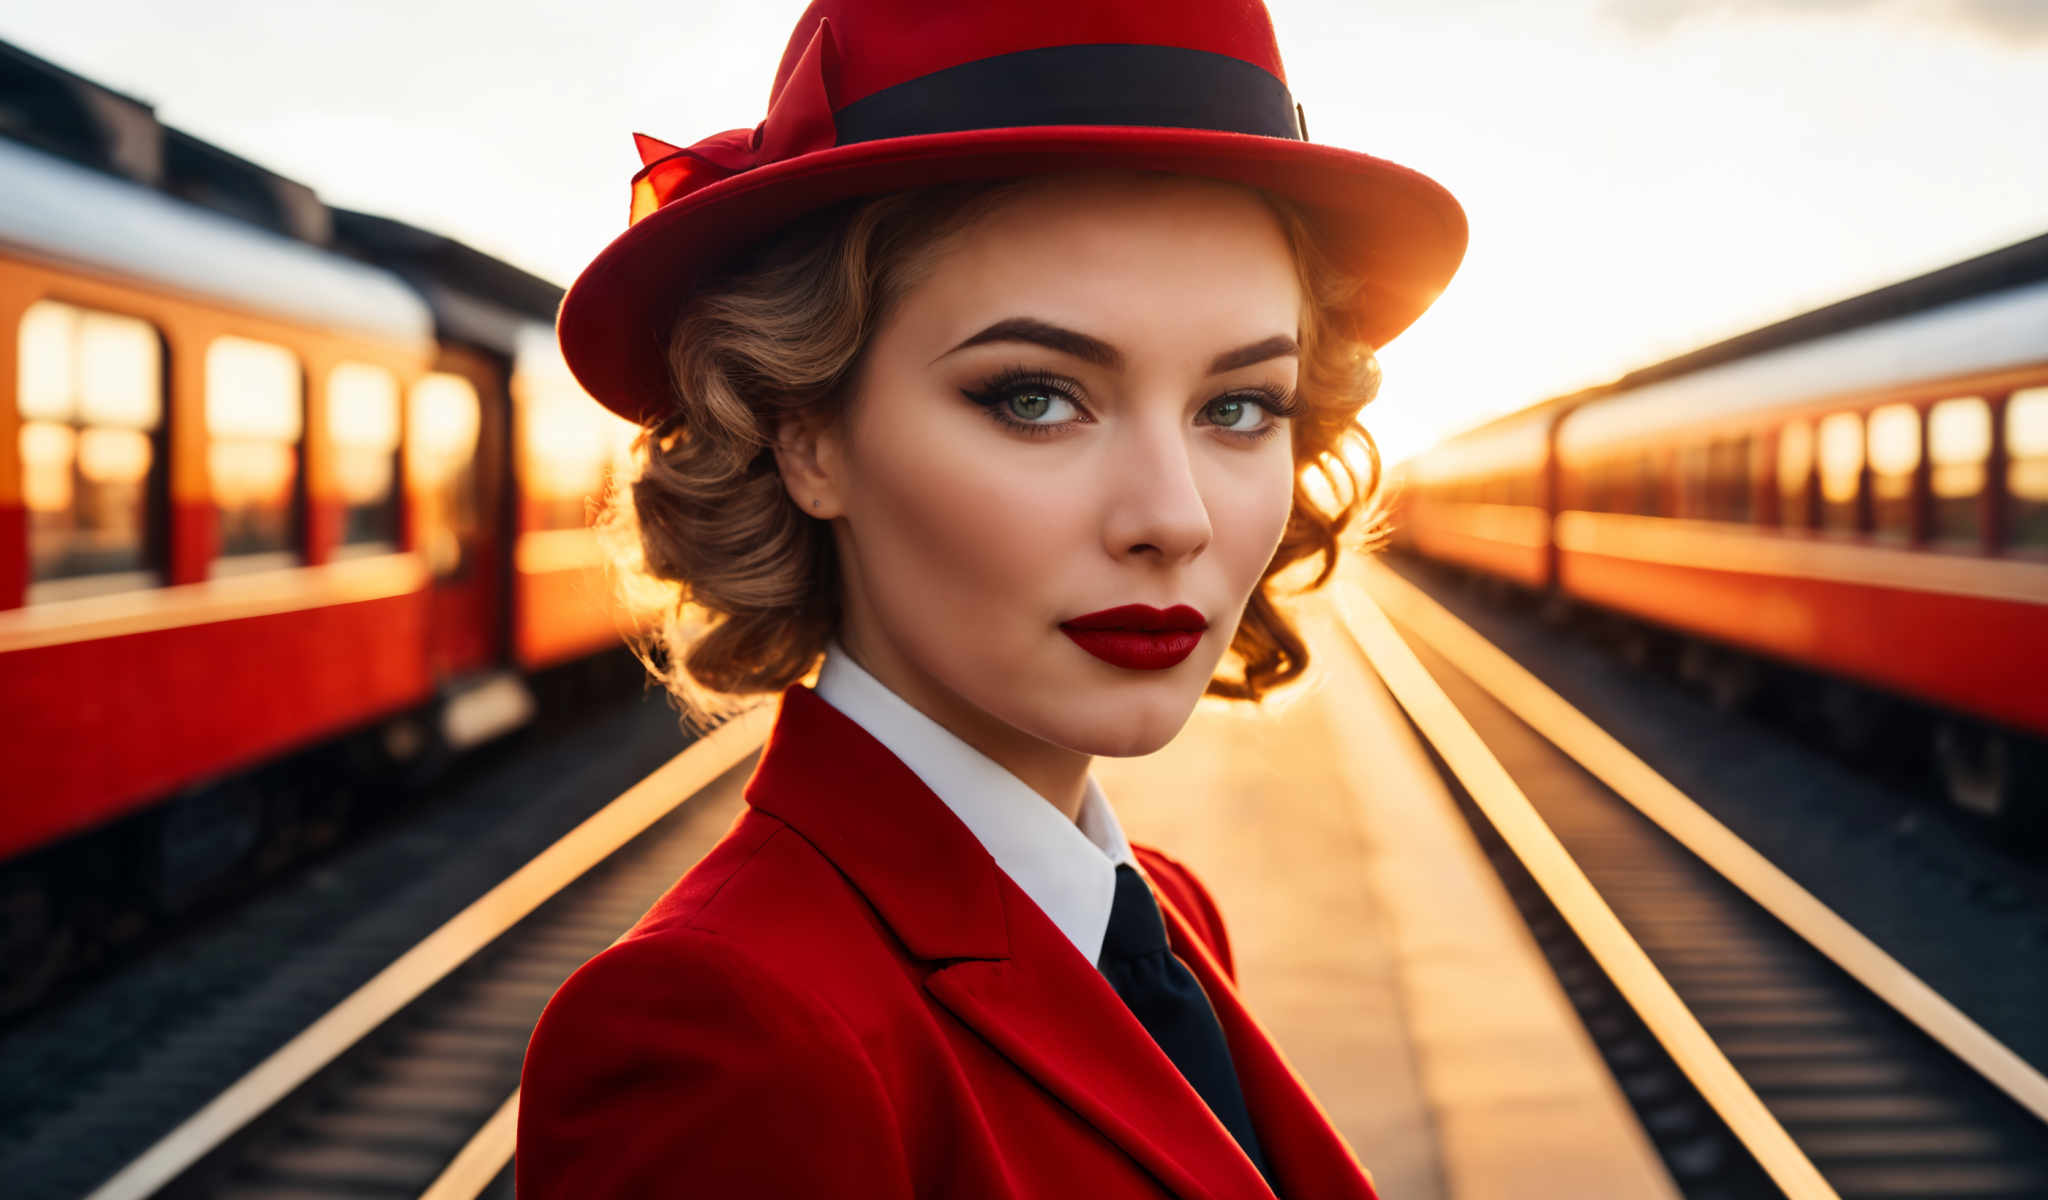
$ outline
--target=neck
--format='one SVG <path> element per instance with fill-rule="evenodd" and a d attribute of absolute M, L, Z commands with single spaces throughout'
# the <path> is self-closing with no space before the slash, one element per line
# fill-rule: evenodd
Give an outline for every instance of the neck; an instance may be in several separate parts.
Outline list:
<path fill-rule="evenodd" d="M 849 629 L 843 631 L 839 642 L 847 655 L 905 701 L 1019 779 L 1071 821 L 1078 821 L 1092 757 L 1028 735 L 983 711 L 927 677 L 910 669 L 901 659 L 878 649 Z"/>

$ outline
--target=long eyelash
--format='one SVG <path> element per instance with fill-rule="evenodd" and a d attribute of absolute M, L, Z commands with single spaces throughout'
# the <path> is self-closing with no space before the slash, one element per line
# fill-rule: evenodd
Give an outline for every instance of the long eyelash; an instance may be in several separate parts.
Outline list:
<path fill-rule="evenodd" d="M 1299 398 L 1296 387 L 1280 388 L 1269 385 L 1259 385 L 1217 399 L 1231 398 L 1249 393 L 1256 397 L 1255 401 L 1278 417 L 1290 418 L 1301 415 L 1305 407 Z"/>
<path fill-rule="evenodd" d="M 1225 400 L 1249 400 L 1273 414 L 1277 418 L 1259 429 L 1246 431 L 1223 430 L 1226 435 L 1246 443 L 1259 442 L 1280 432 L 1282 427 L 1278 418 L 1291 417 L 1300 413 L 1303 409 L 1294 389 L 1282 389 L 1269 385 L 1257 385 L 1249 388 L 1241 389 L 1211 399 L 1210 404 Z"/>
<path fill-rule="evenodd" d="M 1001 402 L 1028 388 L 1043 389 L 1080 407 L 1081 399 L 1069 381 L 1041 370 L 1015 365 L 1002 369 L 976 387 L 962 390 L 964 396 L 977 405 L 1000 426 L 1038 437 L 1056 435 L 1072 421 L 1052 425 L 1019 421 L 1004 412 Z M 1269 411 L 1277 418 L 1290 418 L 1300 415 L 1304 408 L 1295 388 L 1280 388 L 1269 385 L 1256 385 L 1219 396 L 1209 403 L 1229 399 L 1248 399 Z M 1256 442 L 1279 432 L 1280 424 L 1276 421 L 1256 431 L 1225 431 L 1229 436 L 1248 442 Z"/>
<path fill-rule="evenodd" d="M 1281 431 L 1281 424 L 1277 418 L 1289 418 L 1300 414 L 1304 408 L 1294 388 L 1281 389 L 1268 385 L 1259 385 L 1215 398 L 1218 400 L 1248 398 L 1274 415 L 1276 419 L 1260 429 L 1252 431 L 1226 431 L 1232 436 L 1248 442 L 1260 441 Z"/>
<path fill-rule="evenodd" d="M 987 415 L 1001 427 L 1018 431 L 1030 436 L 1050 436 L 1061 431 L 1066 423 L 1051 425 L 1019 421 L 1004 412 L 1001 402 L 1028 388 L 1040 389 L 1064 398 L 1079 408 L 1080 399 L 1070 383 L 1060 377 L 1019 365 L 1004 368 L 975 388 L 963 390 L 963 395 L 981 407 Z"/>

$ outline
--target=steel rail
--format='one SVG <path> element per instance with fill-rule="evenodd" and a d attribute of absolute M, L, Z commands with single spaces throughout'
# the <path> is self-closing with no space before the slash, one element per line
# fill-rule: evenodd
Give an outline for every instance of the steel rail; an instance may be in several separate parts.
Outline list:
<path fill-rule="evenodd" d="M 1590 953 L 1677 1066 L 1788 1200 L 1839 1200 L 1839 1196 L 1738 1071 L 1613 912 L 1482 739 L 1405 642 L 1374 597 L 1349 580 L 1340 580 L 1332 596 L 1348 631 L 1391 692 Z"/>
<path fill-rule="evenodd" d="M 1404 578 L 1375 563 L 1366 575 L 1366 587 L 1376 603 L 1515 715 L 1895 1011 L 2036 1117 L 2048 1123 L 2048 1078 L 1801 886 L 1520 664 Z"/>
<path fill-rule="evenodd" d="M 519 1091 L 515 1090 L 463 1147 L 440 1175 L 421 1193 L 420 1200 L 473 1200 L 485 1190 L 513 1157 L 516 1139 Z"/>
<path fill-rule="evenodd" d="M 705 735 L 596 813 L 409 950 L 90 1193 L 87 1200 L 133 1200 L 153 1194 L 250 1123 L 539 906 L 764 744 L 777 707 L 772 702 L 753 705 Z"/>

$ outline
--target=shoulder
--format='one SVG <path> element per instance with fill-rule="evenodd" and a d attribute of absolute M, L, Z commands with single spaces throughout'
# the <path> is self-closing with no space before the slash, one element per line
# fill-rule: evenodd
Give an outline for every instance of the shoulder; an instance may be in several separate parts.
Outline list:
<path fill-rule="evenodd" d="M 626 936 L 573 973 L 547 1004 L 530 1040 L 522 1075 L 516 1166 L 520 1197 L 596 1197 L 662 1194 L 682 1181 L 704 1195 L 822 1195 L 855 1178 L 866 1195 L 908 1195 L 908 1170 L 893 1102 L 862 1040 L 844 1019 L 825 978 L 802 969 L 801 947 L 760 932 L 777 917 L 819 903 L 837 876 L 804 842 L 772 818 L 742 819 Z"/>
<path fill-rule="evenodd" d="M 547 1005 L 530 1043 L 523 1071 L 517 1153 L 519 1195 L 595 1197 L 658 1194 L 684 1180 L 703 1194 L 820 1195 L 853 1178 L 877 1195 L 908 1194 L 908 1174 L 893 1106 L 862 1044 L 832 1007 L 723 934 L 682 925 L 630 935 L 577 970 Z"/>
<path fill-rule="evenodd" d="M 1228 978 L 1235 984 L 1234 960 L 1222 916 L 1211 895 L 1192 869 L 1176 858 L 1154 847 L 1133 843 L 1132 850 L 1146 874 L 1176 907 L 1205 942 Z"/>
<path fill-rule="evenodd" d="M 777 817 L 748 808 L 715 845 L 662 896 L 635 925 L 628 938 L 664 938 L 685 930 L 724 934 L 761 952 L 764 962 L 782 949 L 782 961 L 799 968 L 827 933 L 844 936 L 842 925 L 866 912 L 866 903 L 840 870 L 799 833 Z"/>

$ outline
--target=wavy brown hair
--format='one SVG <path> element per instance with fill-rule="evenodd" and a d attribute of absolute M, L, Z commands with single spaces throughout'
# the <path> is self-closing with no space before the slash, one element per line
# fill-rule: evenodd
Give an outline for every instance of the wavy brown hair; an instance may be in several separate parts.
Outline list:
<path fill-rule="evenodd" d="M 898 302 L 923 281 L 952 239 L 1040 177 L 934 186 L 848 201 L 802 218 L 743 254 L 695 289 L 672 325 L 669 352 L 673 389 L 666 416 L 644 428 L 634 442 L 632 470 L 609 485 L 597 521 L 611 547 L 615 581 L 633 609 L 655 613 L 628 641 L 695 729 L 709 728 L 761 693 L 777 692 L 810 673 L 839 627 L 840 603 L 837 552 L 827 524 L 804 513 L 787 494 L 771 446 L 780 420 L 808 412 L 836 419 L 861 351 Z M 1211 678 L 1205 694 L 1253 701 L 1306 671 L 1308 648 L 1273 596 L 1274 576 L 1300 559 L 1321 554 L 1323 567 L 1300 591 L 1319 589 L 1336 569 L 1344 532 L 1361 514 L 1369 519 L 1350 541 L 1364 550 L 1385 538 L 1380 458 L 1357 415 L 1378 389 L 1380 374 L 1372 347 L 1352 337 L 1337 317 L 1362 286 L 1323 255 L 1305 214 L 1285 198 L 1252 188 L 1279 217 L 1309 304 L 1298 337 L 1300 414 L 1292 419 L 1293 506 L 1280 543 L 1250 600 L 1228 650 L 1244 664 L 1239 679 Z M 1344 450 L 1358 447 L 1370 469 L 1362 481 Z"/>

